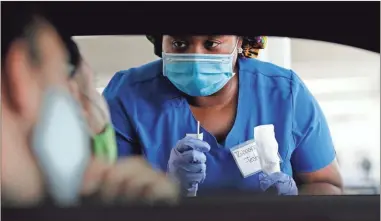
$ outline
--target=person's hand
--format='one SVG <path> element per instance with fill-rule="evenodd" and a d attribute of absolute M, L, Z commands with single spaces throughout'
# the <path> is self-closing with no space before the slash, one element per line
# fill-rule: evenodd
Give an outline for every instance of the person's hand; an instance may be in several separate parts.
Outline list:
<path fill-rule="evenodd" d="M 179 187 L 173 182 L 163 173 L 155 171 L 142 157 L 130 157 L 119 160 L 113 165 L 99 159 L 93 158 L 85 173 L 81 194 L 85 197 L 91 197 L 91 199 L 100 199 L 102 203 L 106 203 L 141 202 L 153 203 L 158 202 L 163 202 L 171 204 L 176 203 L 179 198 Z"/>
<path fill-rule="evenodd" d="M 90 104 L 88 104 L 86 109 L 85 110 L 85 117 L 87 120 L 90 128 L 93 134 L 99 134 L 103 132 L 107 124 L 109 124 L 111 121 L 110 115 L 107 103 L 104 97 L 100 94 L 94 89 L 95 90 L 90 91 L 88 98 Z"/>
<path fill-rule="evenodd" d="M 107 124 L 111 122 L 111 120 L 108 106 L 103 96 L 96 91 L 94 81 L 94 73 L 90 66 L 83 60 L 78 70 L 78 74 L 74 78 L 78 85 L 81 90 L 80 98 L 84 111 L 85 118 L 87 119 L 90 129 L 94 135 L 103 132 Z"/>
<path fill-rule="evenodd" d="M 168 172 L 170 176 L 179 182 L 181 186 L 181 190 L 184 195 L 191 196 L 195 196 L 198 189 L 198 184 L 203 182 L 206 177 L 206 156 L 204 153 L 210 151 L 210 145 L 203 141 L 195 138 L 189 137 L 185 137 L 177 143 L 171 152 L 168 164 Z"/>
<path fill-rule="evenodd" d="M 280 172 L 276 172 L 269 175 L 262 173 L 259 176 L 260 183 L 260 187 L 262 191 L 266 191 L 271 188 L 275 188 L 277 192 L 278 195 L 298 195 L 298 189 L 296 184 L 293 178 L 284 173 Z"/>
<path fill-rule="evenodd" d="M 88 65 L 86 61 L 82 59 L 72 79 L 70 79 L 69 84 L 72 94 L 78 101 L 82 106 L 84 116 L 88 122 L 89 128 L 93 135 L 103 132 L 107 124 L 111 122 L 110 114 L 107 103 L 102 95 L 97 92 L 95 88 L 94 79 L 94 73 L 90 66 Z"/>

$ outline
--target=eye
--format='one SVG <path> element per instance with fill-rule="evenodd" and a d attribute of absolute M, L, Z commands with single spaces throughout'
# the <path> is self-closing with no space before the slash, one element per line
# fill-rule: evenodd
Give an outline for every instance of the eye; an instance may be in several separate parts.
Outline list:
<path fill-rule="evenodd" d="M 187 42 L 183 41 L 181 41 L 175 40 L 177 41 L 173 41 L 172 44 L 173 47 L 179 49 L 183 49 L 187 47 Z"/>
<path fill-rule="evenodd" d="M 204 47 L 208 49 L 211 49 L 216 47 L 220 45 L 222 43 L 215 41 L 208 40 L 204 43 Z"/>

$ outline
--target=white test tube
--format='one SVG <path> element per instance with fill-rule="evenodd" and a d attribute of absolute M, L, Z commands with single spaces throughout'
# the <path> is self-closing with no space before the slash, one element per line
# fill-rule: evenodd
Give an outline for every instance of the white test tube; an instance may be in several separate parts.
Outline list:
<path fill-rule="evenodd" d="M 203 140 L 203 135 L 204 134 L 200 133 L 200 121 L 197 121 L 197 134 L 186 134 L 186 136 L 191 136 L 201 140 Z M 195 197 L 197 194 L 198 187 L 198 183 L 196 184 L 194 184 L 194 192 L 188 192 L 187 195 L 189 197 Z"/>

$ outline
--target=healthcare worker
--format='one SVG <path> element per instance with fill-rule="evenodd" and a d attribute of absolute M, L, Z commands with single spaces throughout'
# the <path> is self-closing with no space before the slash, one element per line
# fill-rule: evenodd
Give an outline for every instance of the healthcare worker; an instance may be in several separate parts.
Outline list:
<path fill-rule="evenodd" d="M 336 160 L 334 148 L 326 120 L 317 102 L 298 76 L 292 71 L 255 59 L 256 54 L 266 39 L 262 37 L 245 37 L 228 35 L 210 36 L 176 36 L 165 35 L 148 37 L 154 44 L 156 53 L 161 59 L 136 68 L 118 72 L 113 77 L 104 91 L 104 95 L 109 104 L 112 121 L 116 131 L 119 157 L 143 154 L 154 167 L 166 172 L 181 184 L 183 194 L 189 196 L 204 195 L 214 190 L 235 189 L 260 192 L 275 188 L 279 195 L 312 194 L 341 194 L 342 183 Z M 271 143 L 278 147 L 280 171 L 267 173 L 256 162 L 259 154 L 249 155 L 254 153 L 247 142 L 258 137 L 254 137 L 255 128 L 264 125 L 272 125 L 275 136 Z M 298 188 L 293 180 L 294 176 L 301 180 L 302 185 Z M 240 157 L 246 154 L 251 156 L 249 164 Z"/>
<path fill-rule="evenodd" d="M 68 83 L 69 71 L 67 50 L 59 34 L 49 21 L 40 14 L 32 11 L 30 7 L 26 7 L 15 3 L 15 7 L 7 5 L 2 15 L 4 19 L 2 26 L 2 70 L 1 87 L 2 125 L 1 194 L 3 206 L 26 206 L 35 205 L 51 198 L 56 203 L 63 206 L 77 205 L 83 197 L 90 196 L 96 201 L 109 202 L 136 200 L 159 201 L 177 201 L 177 187 L 164 174 L 154 171 L 144 159 L 137 157 L 128 158 L 112 164 L 91 154 L 90 135 L 87 130 L 87 123 L 82 115 L 82 108 L 69 91 Z"/>

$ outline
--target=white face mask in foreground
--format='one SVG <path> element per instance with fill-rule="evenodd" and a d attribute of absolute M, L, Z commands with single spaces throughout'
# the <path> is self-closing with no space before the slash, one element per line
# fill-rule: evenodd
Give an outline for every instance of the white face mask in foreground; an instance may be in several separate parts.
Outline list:
<path fill-rule="evenodd" d="M 56 88 L 50 88 L 45 94 L 40 119 L 34 130 L 33 141 L 33 150 L 39 163 L 47 182 L 48 190 L 54 201 L 61 206 L 69 206 L 78 203 L 79 197 L 79 192 L 82 182 L 84 171 L 90 159 L 91 154 L 90 143 L 90 136 L 86 127 L 86 123 L 82 117 L 80 107 L 67 91 Z"/>

